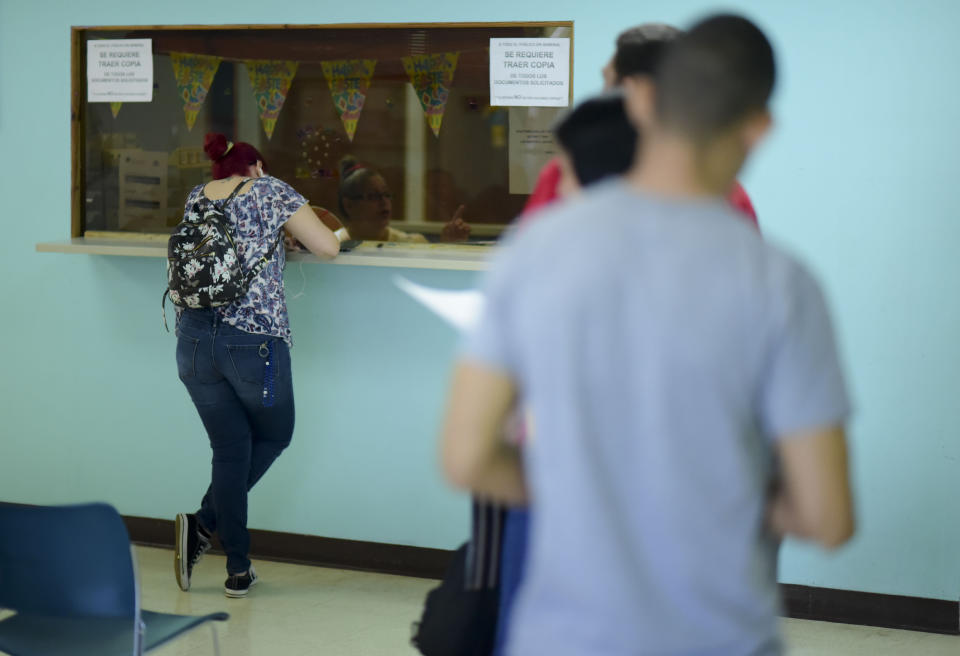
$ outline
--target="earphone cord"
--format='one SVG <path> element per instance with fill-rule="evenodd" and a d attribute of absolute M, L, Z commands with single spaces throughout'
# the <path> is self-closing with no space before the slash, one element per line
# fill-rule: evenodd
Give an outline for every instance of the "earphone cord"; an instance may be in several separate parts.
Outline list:
<path fill-rule="evenodd" d="M 296 294 L 291 297 L 292 300 L 300 297 L 304 295 L 305 291 L 306 282 L 305 275 L 303 268 L 304 263 L 302 261 L 298 263 L 298 267 L 301 275 L 302 281 L 301 289 Z"/>

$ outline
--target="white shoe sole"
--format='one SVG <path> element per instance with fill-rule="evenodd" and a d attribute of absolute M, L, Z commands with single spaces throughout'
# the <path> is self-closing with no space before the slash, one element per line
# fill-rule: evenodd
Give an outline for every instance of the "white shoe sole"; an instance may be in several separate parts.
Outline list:
<path fill-rule="evenodd" d="M 177 583 L 181 590 L 185 591 L 189 591 L 190 587 L 190 579 L 188 571 L 188 563 L 185 556 L 187 552 L 189 522 L 185 514 L 179 513 L 176 517 L 175 572 Z"/>
<path fill-rule="evenodd" d="M 242 598 L 246 597 L 250 589 L 259 582 L 259 580 L 251 564 L 251 572 L 254 577 L 249 586 L 244 590 L 234 590 L 224 587 L 224 593 L 227 598 Z"/>

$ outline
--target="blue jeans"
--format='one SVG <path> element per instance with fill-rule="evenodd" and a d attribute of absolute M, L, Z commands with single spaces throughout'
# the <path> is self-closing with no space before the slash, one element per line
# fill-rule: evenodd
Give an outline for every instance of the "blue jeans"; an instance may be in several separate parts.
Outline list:
<path fill-rule="evenodd" d="M 494 651 L 494 656 L 501 656 L 505 653 L 510 627 L 510 621 L 516 598 L 525 574 L 528 544 L 530 512 L 527 508 L 508 508 L 504 523 L 500 567 L 500 602 Z"/>
<path fill-rule="evenodd" d="M 180 378 L 186 387 L 205 427 L 213 450 L 211 483 L 197 512 L 199 524 L 211 533 L 216 533 L 227 556 L 228 574 L 244 573 L 249 567 L 249 534 L 247 528 L 247 494 L 291 441 L 295 416 L 289 348 L 281 338 L 248 333 L 222 322 L 213 311 L 187 309 L 182 314 L 177 330 L 176 361 Z"/>

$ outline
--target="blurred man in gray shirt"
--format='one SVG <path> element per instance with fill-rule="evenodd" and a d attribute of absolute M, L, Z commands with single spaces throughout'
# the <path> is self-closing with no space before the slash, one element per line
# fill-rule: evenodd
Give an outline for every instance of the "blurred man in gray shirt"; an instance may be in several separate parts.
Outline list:
<path fill-rule="evenodd" d="M 625 91 L 632 118 L 646 138 L 639 160 L 625 181 L 603 184 L 580 199 L 553 209 L 503 248 L 486 278 L 487 307 L 457 366 L 442 441 L 444 467 L 451 481 L 478 494 L 534 506 L 529 567 L 512 619 L 507 653 L 521 655 L 780 654 L 774 545 L 781 535 L 793 535 L 835 548 L 854 531 L 843 425 L 850 409 L 826 305 L 817 283 L 799 262 L 764 241 L 732 211 L 723 198 L 751 150 L 761 141 L 771 125 L 767 105 L 775 77 L 772 49 L 764 35 L 748 20 L 718 15 L 696 25 L 669 49 L 653 82 L 626 80 Z M 504 419 L 522 397 L 536 421 L 522 467 L 517 451 L 500 439 Z M 583 239 L 584 229 L 603 240 Z"/>

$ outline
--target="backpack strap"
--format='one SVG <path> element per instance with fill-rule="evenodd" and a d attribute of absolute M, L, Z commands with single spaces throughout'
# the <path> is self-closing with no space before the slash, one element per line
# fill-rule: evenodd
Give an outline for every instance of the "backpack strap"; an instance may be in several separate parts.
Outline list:
<path fill-rule="evenodd" d="M 252 281 L 262 270 L 269 262 L 272 257 L 275 250 L 282 240 L 284 235 L 280 232 L 277 239 L 264 256 L 258 259 L 256 263 L 244 276 L 244 287 L 247 288 Z M 246 178 L 237 185 L 224 204 L 222 210 L 225 216 L 227 207 L 234 199 L 241 189 L 246 183 L 255 181 L 255 178 Z"/>
<path fill-rule="evenodd" d="M 234 189 L 226 199 L 220 211 L 226 216 L 226 212 L 227 208 L 247 182 L 251 182 L 255 180 L 254 178 L 244 178 Z M 198 199 L 194 204 L 194 211 L 199 214 L 202 214 L 199 209 L 201 201 Z M 212 204 L 216 202 L 215 200 L 207 198 L 204 193 L 203 197 L 207 202 Z"/>
<path fill-rule="evenodd" d="M 164 292 L 161 301 L 161 308 L 164 328 L 169 334 L 169 330 L 166 318 L 165 312 L 165 308 L 166 300 L 169 294 L 169 286 Z"/>
<path fill-rule="evenodd" d="M 270 248 L 265 255 L 258 259 L 256 263 L 244 276 L 244 287 L 249 287 L 249 285 L 269 262 L 272 258 L 274 252 L 283 239 L 282 230 L 278 235 L 277 239 Z M 227 199 L 222 210 L 226 216 L 226 208 L 233 200 L 243 186 L 248 182 L 253 182 L 255 178 L 249 178 L 243 180 L 233 191 Z"/>
<path fill-rule="evenodd" d="M 247 182 L 252 182 L 256 179 L 252 178 L 245 178 L 238 184 L 227 198 L 223 206 L 222 210 L 225 214 L 227 207 L 234 199 Z"/>
<path fill-rule="evenodd" d="M 283 238 L 283 234 L 281 229 L 276 240 L 264 256 L 258 259 L 255 265 L 247 273 L 244 278 L 244 283 L 247 288 L 252 281 L 262 270 L 269 262 L 272 258 L 273 254 Z"/>

